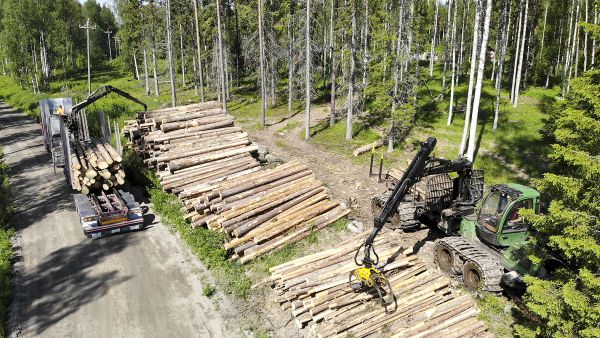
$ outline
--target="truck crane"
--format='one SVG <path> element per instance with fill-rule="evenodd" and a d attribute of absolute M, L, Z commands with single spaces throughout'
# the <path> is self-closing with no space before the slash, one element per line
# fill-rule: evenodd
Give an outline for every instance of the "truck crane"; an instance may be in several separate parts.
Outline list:
<path fill-rule="evenodd" d="M 378 267 L 379 261 L 373 243 L 386 224 L 392 228 L 414 229 L 415 225 L 423 222 L 431 225 L 444 236 L 436 240 L 434 247 L 434 260 L 443 272 L 460 276 L 468 289 L 501 292 L 504 287 L 522 287 L 522 274 L 535 274 L 542 277 L 550 271 L 542 265 L 532 263 L 525 252 L 531 233 L 527 222 L 519 215 L 522 209 L 532 209 L 539 214 L 539 193 L 534 189 L 518 184 L 498 184 L 491 187 L 487 195 L 483 194 L 484 180 L 482 171 L 473 169 L 472 163 L 462 156 L 453 161 L 429 156 L 437 143 L 436 139 L 430 137 L 425 141 L 392 190 L 373 198 L 374 229 L 355 253 L 355 262 L 359 267 L 350 274 L 350 283 L 355 289 L 374 290 L 385 307 L 396 302 L 385 276 L 384 267 Z M 550 264 L 560 264 L 559 260 L 553 260 Z M 483 201 L 480 207 L 476 208 L 479 200 Z M 362 249 L 362 260 L 358 259 Z"/>
<path fill-rule="evenodd" d="M 70 98 L 49 99 L 40 101 L 41 120 L 42 134 L 46 148 L 52 155 L 54 168 L 62 167 L 67 182 L 75 189 L 73 173 L 70 161 L 71 155 L 76 145 L 90 143 L 86 117 L 81 111 L 88 106 L 111 93 L 115 93 L 142 106 L 146 110 L 146 105 L 126 92 L 112 86 L 106 85 L 97 90 L 79 103 L 73 106 Z M 132 194 L 122 189 L 110 188 L 107 192 L 101 189 L 87 193 L 74 193 L 74 201 L 84 235 L 90 238 L 98 238 L 117 233 L 143 229 L 144 221 L 141 207 Z"/>

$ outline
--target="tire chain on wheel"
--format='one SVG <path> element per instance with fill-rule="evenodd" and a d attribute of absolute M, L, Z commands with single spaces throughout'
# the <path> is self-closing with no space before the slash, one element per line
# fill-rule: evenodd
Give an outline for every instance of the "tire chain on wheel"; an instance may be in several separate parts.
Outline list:
<path fill-rule="evenodd" d="M 453 270 L 462 273 L 462 266 L 470 261 L 477 265 L 483 273 L 483 283 L 482 290 L 492 292 L 501 292 L 502 288 L 500 285 L 501 278 L 504 273 L 504 269 L 498 259 L 494 257 L 481 248 L 479 248 L 464 238 L 456 236 L 457 237 L 448 237 L 439 239 L 436 241 L 436 245 L 444 245 L 450 248 L 454 251 L 455 255 L 454 267 Z"/>

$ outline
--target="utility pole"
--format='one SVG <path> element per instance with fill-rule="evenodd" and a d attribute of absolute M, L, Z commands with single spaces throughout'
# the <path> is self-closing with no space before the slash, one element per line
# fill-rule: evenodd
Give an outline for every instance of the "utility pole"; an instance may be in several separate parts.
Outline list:
<path fill-rule="evenodd" d="M 86 34 L 87 54 L 87 59 L 88 79 L 88 95 L 92 94 L 91 93 L 91 82 L 90 61 L 90 38 L 89 33 L 90 29 L 96 29 L 96 26 L 90 26 L 90 22 L 89 17 L 86 21 L 86 25 L 84 26 L 79 26 L 79 28 L 84 29 L 86 30 Z"/>
<path fill-rule="evenodd" d="M 113 32 L 109 30 L 105 31 L 102 31 L 107 34 L 107 39 L 109 50 L 109 55 L 111 61 L 112 59 L 112 53 L 111 49 L 110 34 Z"/>

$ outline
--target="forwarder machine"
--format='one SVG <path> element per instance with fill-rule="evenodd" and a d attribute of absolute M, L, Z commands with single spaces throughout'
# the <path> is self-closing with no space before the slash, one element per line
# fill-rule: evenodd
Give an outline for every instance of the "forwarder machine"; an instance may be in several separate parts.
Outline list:
<path fill-rule="evenodd" d="M 147 108 L 145 104 L 129 94 L 106 84 L 81 102 L 73 106 L 70 98 L 49 99 L 40 101 L 42 134 L 46 148 L 52 155 L 55 171 L 57 167 L 62 167 L 67 182 L 70 182 L 71 188 L 75 190 L 70 160 L 73 147 L 76 143 L 85 143 L 90 141 L 86 116 L 81 111 L 86 107 L 111 93 L 115 93 L 125 98 L 142 105 L 145 112 Z M 88 194 L 74 193 L 75 203 L 84 235 L 90 238 L 98 238 L 117 233 L 125 232 L 142 229 L 144 225 L 142 210 L 132 194 L 121 189 L 111 188 L 107 191 L 99 190 L 90 190 Z"/>
<path fill-rule="evenodd" d="M 350 282 L 355 289 L 373 290 L 385 307 L 395 301 L 384 273 L 385 267 L 378 267 L 379 259 L 373 245 L 375 239 L 386 224 L 393 229 L 413 230 L 421 224 L 431 225 L 445 236 L 436 240 L 434 247 L 434 259 L 440 269 L 450 274 L 461 276 L 466 287 L 471 290 L 483 290 L 497 293 L 502 291 L 504 287 L 523 288 L 522 275 L 531 273 L 546 278 L 550 266 L 556 266 L 561 261 L 551 260 L 539 265 L 534 264 L 527 258 L 526 247 L 531 233 L 527 222 L 521 215 L 521 210 L 532 209 L 539 214 L 539 193 L 534 189 L 518 184 L 498 184 L 491 187 L 487 195 L 483 196 L 484 179 L 482 170 L 474 170 L 470 161 L 463 157 L 453 161 L 429 156 L 436 145 L 436 138 L 428 138 L 391 190 L 373 198 L 374 228 L 369 236 L 355 254 L 355 263 L 360 267 L 351 273 Z M 362 247 L 364 256 L 361 261 L 357 260 Z M 483 198 L 480 207 L 476 208 L 477 203 Z"/>

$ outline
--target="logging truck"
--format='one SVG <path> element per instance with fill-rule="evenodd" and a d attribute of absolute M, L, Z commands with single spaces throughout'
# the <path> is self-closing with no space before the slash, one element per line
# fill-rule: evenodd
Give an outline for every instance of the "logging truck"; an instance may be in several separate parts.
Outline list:
<path fill-rule="evenodd" d="M 436 138 L 428 138 L 407 169 L 390 175 L 394 188 L 380 195 L 374 197 L 372 205 L 375 216 L 375 230 L 380 229 L 385 224 L 394 229 L 413 230 L 426 223 L 441 232 L 444 237 L 436 240 L 434 248 L 434 260 L 441 269 L 449 274 L 461 276 L 467 289 L 501 292 L 504 287 L 523 289 L 522 275 L 529 274 L 545 277 L 555 268 L 564 264 L 557 258 L 549 258 L 541 264 L 535 264 L 528 258 L 527 249 L 531 232 L 527 221 L 521 215 L 522 210 L 531 209 L 538 214 L 540 209 L 540 193 L 529 187 L 514 183 L 493 185 L 484 197 L 483 171 L 472 169 L 472 163 L 463 157 L 453 161 L 429 156 L 436 144 Z M 367 262 L 369 258 L 369 242 L 365 247 Z"/>
<path fill-rule="evenodd" d="M 90 238 L 98 238 L 113 234 L 144 229 L 144 221 L 141 207 L 132 194 L 121 188 L 125 183 L 125 174 L 120 153 L 104 140 L 90 138 L 86 115 L 81 112 L 87 106 L 112 92 L 139 103 L 146 109 L 146 105 L 128 94 L 110 86 L 104 86 L 80 103 L 73 105 L 70 98 L 49 99 L 40 101 L 41 129 L 45 147 L 51 153 L 55 174 L 57 168 L 62 168 L 67 182 L 72 189 L 76 208 L 84 235 Z"/>

